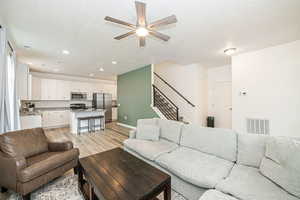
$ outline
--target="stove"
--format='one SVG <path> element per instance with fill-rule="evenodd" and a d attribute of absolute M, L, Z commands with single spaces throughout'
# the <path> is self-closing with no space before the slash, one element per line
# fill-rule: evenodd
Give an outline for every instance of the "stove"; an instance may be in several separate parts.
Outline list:
<path fill-rule="evenodd" d="M 87 109 L 86 104 L 82 103 L 72 103 L 74 104 L 70 104 L 70 109 L 73 110 L 78 110 Z"/>

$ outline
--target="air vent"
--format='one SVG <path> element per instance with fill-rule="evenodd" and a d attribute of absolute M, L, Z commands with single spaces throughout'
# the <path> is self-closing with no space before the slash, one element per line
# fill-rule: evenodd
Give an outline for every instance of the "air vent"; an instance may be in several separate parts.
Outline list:
<path fill-rule="evenodd" d="M 257 119 L 247 118 L 246 121 L 247 128 L 247 132 L 253 134 L 260 134 L 269 135 L 270 133 L 269 124 L 269 120 L 265 119 Z"/>

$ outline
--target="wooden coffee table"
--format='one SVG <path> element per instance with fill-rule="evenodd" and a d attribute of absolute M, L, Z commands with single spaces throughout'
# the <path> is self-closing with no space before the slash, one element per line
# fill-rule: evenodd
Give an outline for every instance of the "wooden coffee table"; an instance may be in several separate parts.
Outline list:
<path fill-rule="evenodd" d="M 85 198 L 91 200 L 150 200 L 157 199 L 156 197 L 162 192 L 164 192 L 164 200 L 171 200 L 171 177 L 167 174 L 130 154 L 120 148 L 116 148 L 108 151 L 79 159 L 79 169 L 78 171 L 79 187 Z"/>

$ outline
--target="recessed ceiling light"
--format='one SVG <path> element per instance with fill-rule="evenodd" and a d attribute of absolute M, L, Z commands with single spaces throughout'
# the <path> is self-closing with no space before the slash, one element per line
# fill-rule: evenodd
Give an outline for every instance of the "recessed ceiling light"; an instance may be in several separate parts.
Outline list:
<path fill-rule="evenodd" d="M 136 34 L 141 37 L 144 37 L 148 35 L 149 33 L 149 31 L 144 27 L 138 27 L 140 28 L 136 29 Z"/>
<path fill-rule="evenodd" d="M 62 53 L 66 55 L 69 55 L 71 53 L 67 50 L 63 50 Z"/>
<path fill-rule="evenodd" d="M 100 69 L 99 67 L 99 71 L 103 72 L 104 70 L 105 69 L 101 67 Z"/>
<path fill-rule="evenodd" d="M 117 61 L 112 61 L 112 64 L 115 64 L 113 65 L 117 64 Z"/>
<path fill-rule="evenodd" d="M 92 73 L 90 73 L 89 76 L 93 77 L 95 75 Z"/>
<path fill-rule="evenodd" d="M 236 48 L 227 48 L 229 49 L 225 49 L 224 52 L 225 54 L 231 56 L 229 55 L 233 55 L 237 50 Z"/>
<path fill-rule="evenodd" d="M 30 65 L 34 64 L 31 62 L 26 63 L 29 65 Z"/>

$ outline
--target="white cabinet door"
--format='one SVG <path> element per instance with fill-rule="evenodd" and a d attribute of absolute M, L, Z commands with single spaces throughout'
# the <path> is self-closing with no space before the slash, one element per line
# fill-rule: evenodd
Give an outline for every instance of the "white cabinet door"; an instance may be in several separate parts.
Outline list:
<path fill-rule="evenodd" d="M 16 68 L 16 78 L 17 94 L 19 99 L 22 100 L 28 100 L 30 95 L 29 94 L 29 69 L 28 65 L 19 63 Z"/>
<path fill-rule="evenodd" d="M 51 79 L 42 79 L 42 100 L 57 100 L 57 80 Z"/>
<path fill-rule="evenodd" d="M 66 110 L 67 111 L 44 111 L 42 115 L 42 126 L 45 127 L 56 127 L 69 125 L 69 121 L 70 111 Z"/>
<path fill-rule="evenodd" d="M 118 116 L 118 111 L 117 113 L 118 109 L 118 108 L 113 107 L 112 110 L 112 120 L 115 121 L 117 120 Z"/>
<path fill-rule="evenodd" d="M 41 78 L 35 76 L 31 76 L 31 99 L 34 100 L 41 100 L 42 98 L 42 82 Z"/>
<path fill-rule="evenodd" d="M 56 100 L 70 100 L 70 85 L 71 85 L 69 81 L 59 80 L 57 80 L 56 83 Z"/>
<path fill-rule="evenodd" d="M 42 115 L 29 115 L 27 116 L 21 116 L 20 119 L 21 125 L 21 129 L 28 129 L 42 127 L 41 116 Z"/>

